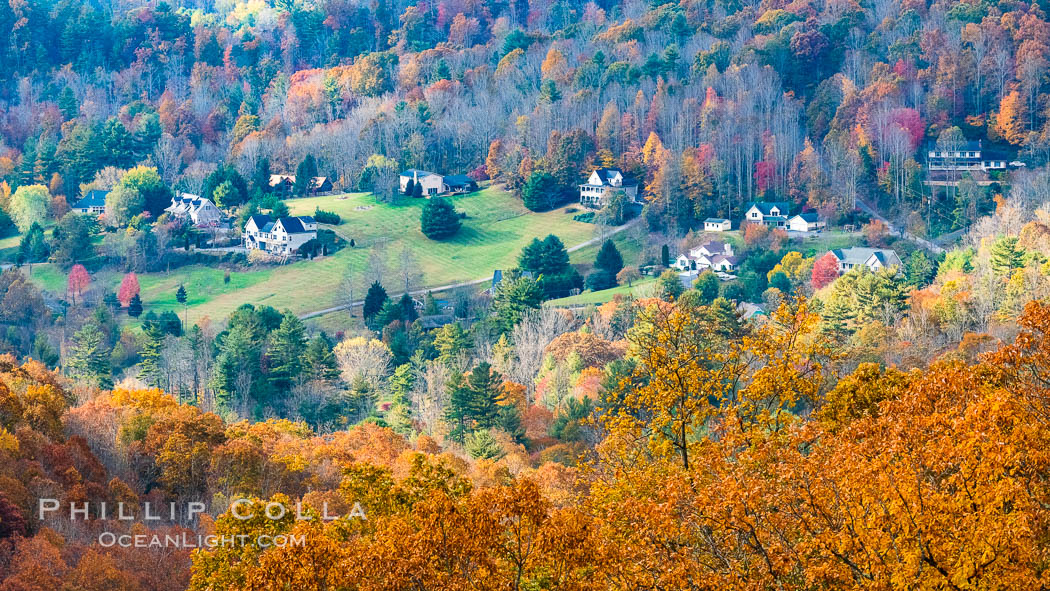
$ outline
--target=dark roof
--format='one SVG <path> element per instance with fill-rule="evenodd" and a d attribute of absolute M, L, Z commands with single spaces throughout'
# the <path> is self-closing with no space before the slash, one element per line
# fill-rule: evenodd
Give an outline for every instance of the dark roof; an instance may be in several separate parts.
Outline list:
<path fill-rule="evenodd" d="M 272 221 L 269 215 L 265 214 L 254 214 L 250 216 L 249 221 L 254 221 L 257 228 L 261 229 Z"/>
<path fill-rule="evenodd" d="M 491 286 L 493 289 L 497 286 L 502 282 L 503 278 L 503 274 L 502 270 L 498 269 L 494 271 Z"/>
<path fill-rule="evenodd" d="M 444 183 L 450 186 L 468 186 L 475 183 L 475 181 L 469 177 L 465 175 L 452 175 L 444 177 Z"/>
<path fill-rule="evenodd" d="M 422 328 L 428 330 L 442 327 L 443 326 L 455 322 L 455 317 L 450 314 L 440 314 L 436 315 L 422 316 L 417 320 Z"/>
<path fill-rule="evenodd" d="M 612 176 L 619 174 L 623 177 L 622 182 L 622 186 L 632 186 L 637 185 L 637 181 L 623 173 L 621 170 L 614 168 L 608 168 L 602 167 L 595 170 L 601 179 L 603 184 L 609 184 Z"/>
<path fill-rule="evenodd" d="M 284 217 L 279 220 L 287 233 L 291 234 L 298 233 L 302 233 L 306 231 L 298 217 Z"/>
<path fill-rule="evenodd" d="M 796 216 L 801 218 L 807 222 L 814 223 L 819 221 L 819 215 L 815 212 L 809 212 L 805 213 L 801 213 Z"/>
<path fill-rule="evenodd" d="M 754 202 L 749 204 L 745 211 L 749 211 L 751 208 L 756 207 L 760 210 L 763 216 L 771 216 L 771 210 L 775 205 L 784 215 L 790 211 L 790 204 L 786 202 Z"/>
<path fill-rule="evenodd" d="M 90 191 L 74 205 L 74 209 L 79 209 L 93 207 L 104 207 L 106 197 L 110 191 L 96 190 Z"/>
<path fill-rule="evenodd" d="M 705 223 L 724 223 L 729 221 L 728 219 L 722 218 L 706 218 L 708 219 L 704 219 Z"/>
<path fill-rule="evenodd" d="M 310 216 L 298 216 L 298 218 L 301 222 L 305 224 L 308 223 L 315 223 L 314 217 Z"/>
<path fill-rule="evenodd" d="M 979 139 L 975 141 L 964 141 L 957 150 L 951 150 L 954 151 L 982 151 L 982 143 Z M 936 141 L 930 143 L 929 148 L 930 151 L 941 151 L 938 147 Z M 943 151 L 949 151 L 948 149 Z"/>
<path fill-rule="evenodd" d="M 415 176 L 426 176 L 436 174 L 431 172 L 419 169 L 407 169 L 399 174 L 402 176 L 406 176 L 410 177 Z"/>

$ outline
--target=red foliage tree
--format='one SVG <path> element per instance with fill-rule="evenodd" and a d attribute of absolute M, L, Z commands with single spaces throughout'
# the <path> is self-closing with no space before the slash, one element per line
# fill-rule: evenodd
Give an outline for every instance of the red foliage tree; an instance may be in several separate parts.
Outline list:
<path fill-rule="evenodd" d="M 123 307 L 128 307 L 132 298 L 140 293 L 140 286 L 135 272 L 128 272 L 123 279 L 118 294 L 118 299 Z"/>
<path fill-rule="evenodd" d="M 67 283 L 67 290 L 75 304 L 77 295 L 79 295 L 87 288 L 91 281 L 90 276 L 85 267 L 81 264 L 75 264 L 70 271 Z"/>
<path fill-rule="evenodd" d="M 832 283 L 838 277 L 838 262 L 835 256 L 829 252 L 815 262 L 812 270 L 811 281 L 814 288 L 820 289 Z"/>

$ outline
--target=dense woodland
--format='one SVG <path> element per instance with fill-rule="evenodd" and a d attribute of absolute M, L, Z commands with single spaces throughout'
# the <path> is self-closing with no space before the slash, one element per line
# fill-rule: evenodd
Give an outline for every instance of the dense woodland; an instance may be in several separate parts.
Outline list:
<path fill-rule="evenodd" d="M 1043 2 L 684 0 L 677 2 L 247 0 L 164 2 L 25 1 L 0 3 L 0 232 L 18 239 L 16 265 L 0 278 L 0 591 L 242 589 L 1022 589 L 1050 587 L 1050 397 L 1046 387 L 1050 365 L 1050 25 Z M 344 284 L 353 329 L 321 332 L 290 311 L 247 301 L 227 316 L 187 322 L 185 286 L 173 294 L 183 313 L 150 310 L 138 277 L 206 261 L 222 270 L 269 262 L 237 254 L 206 259 L 192 248 L 217 239 L 163 212 L 177 191 L 209 197 L 240 227 L 254 212 L 287 215 L 289 205 L 268 184 L 272 172 L 297 175 L 290 196 L 303 196 L 311 176 L 330 176 L 339 192 L 368 192 L 380 203 L 404 202 L 397 173 L 407 167 L 463 175 L 518 198 L 531 213 L 571 206 L 579 184 L 597 166 L 617 167 L 640 182 L 645 205 L 636 213 L 617 196 L 595 218 L 616 227 L 638 213 L 637 230 L 597 243 L 593 263 L 577 264 L 554 233 L 526 243 L 498 285 L 411 297 L 420 280 L 411 252 L 368 251 L 367 264 Z M 672 257 L 716 236 L 700 231 L 708 216 L 739 218 L 752 200 L 789 201 L 794 211 L 816 211 L 834 227 L 857 226 L 850 243 L 896 250 L 904 265 L 842 273 L 828 248 L 755 224 L 734 235 L 742 260 L 730 283 L 707 271 L 688 284 L 667 268 Z M 108 548 L 97 543 L 102 531 L 140 533 L 303 534 L 304 547 Z M 146 505 L 207 503 L 199 521 L 123 522 L 92 509 L 89 520 L 38 519 L 39 499 L 128 505 L 141 518 Z M 957 149 L 971 140 L 1023 167 L 929 181 L 925 147 Z M 344 513 L 359 502 L 368 520 L 237 520 L 228 508 L 240 496 Z M 434 198 L 419 213 L 425 240 L 446 241 L 467 223 L 449 200 Z M 598 305 L 557 308 L 544 303 L 578 291 L 630 286 L 652 271 L 648 289 Z M 95 189 L 108 191 L 102 215 L 71 214 L 69 207 Z M 47 261 L 62 274 L 64 290 L 42 290 L 32 266 Z M 349 247 L 328 231 L 311 244 L 309 255 Z M 123 279 L 115 291 L 98 285 L 105 272 Z M 339 225 L 338 214 L 317 210 L 318 222 Z"/>

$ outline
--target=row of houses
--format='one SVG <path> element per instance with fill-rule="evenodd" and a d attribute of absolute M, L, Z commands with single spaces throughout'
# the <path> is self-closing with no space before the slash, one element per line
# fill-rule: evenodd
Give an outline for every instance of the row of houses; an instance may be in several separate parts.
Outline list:
<path fill-rule="evenodd" d="M 443 175 L 419 169 L 409 169 L 400 173 L 399 178 L 400 193 L 407 193 L 409 182 L 422 187 L 421 191 L 425 198 L 443 194 L 460 194 L 472 192 L 478 190 L 478 185 L 476 181 L 465 175 Z"/>

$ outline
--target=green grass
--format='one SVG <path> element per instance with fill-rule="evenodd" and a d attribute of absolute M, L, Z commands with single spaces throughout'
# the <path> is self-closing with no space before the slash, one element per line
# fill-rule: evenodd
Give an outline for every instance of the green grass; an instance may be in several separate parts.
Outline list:
<path fill-rule="evenodd" d="M 546 306 L 570 306 L 602 304 L 613 300 L 616 295 L 644 295 L 651 289 L 656 280 L 656 277 L 647 277 L 634 282 L 632 286 L 623 285 L 613 288 L 596 292 L 585 292 L 578 295 L 549 301 Z"/>
<path fill-rule="evenodd" d="M 176 310 L 182 316 L 182 306 L 175 301 L 177 286 L 184 283 L 189 297 L 188 317 L 191 324 L 206 316 L 220 322 L 241 304 L 250 303 L 303 313 L 338 305 L 340 287 L 349 267 L 353 269 L 359 281 L 372 246 L 379 245 L 386 259 L 389 288 L 396 284 L 398 256 L 407 246 L 423 276 L 421 285 L 438 286 L 489 277 L 496 268 L 513 268 L 521 248 L 534 238 L 554 233 L 570 248 L 594 237 L 594 225 L 571 220 L 574 213 L 566 213 L 564 207 L 550 212 L 536 213 L 527 211 L 515 197 L 497 187 L 487 187 L 476 193 L 449 198 L 459 211 L 468 214 L 458 235 L 441 242 L 429 240 L 419 230 L 419 215 L 425 200 L 403 199 L 399 204 L 381 204 L 368 194 L 351 194 L 287 200 L 292 215 L 312 215 L 317 208 L 338 213 L 343 220 L 336 228 L 340 235 L 355 240 L 355 248 L 347 247 L 327 257 L 231 273 L 230 285 L 223 284 L 223 269 L 196 264 L 168 272 L 145 273 L 138 275 L 146 311 Z M 24 270 L 38 286 L 58 295 L 65 294 L 66 272 L 43 263 Z M 350 321 L 342 312 L 317 318 L 313 323 L 328 330 L 349 327 Z M 103 270 L 92 277 L 93 282 L 115 291 L 124 273 Z M 592 263 L 599 245 L 592 245 L 572 255 L 573 262 Z M 624 235 L 616 240 L 627 261 L 637 249 Z"/>
<path fill-rule="evenodd" d="M 1 239 L 0 240 L 0 261 L 7 262 L 13 262 L 17 254 L 19 245 L 22 237 L 19 233 L 18 234 Z"/>
<path fill-rule="evenodd" d="M 224 270 L 201 265 L 191 265 L 168 272 L 146 273 L 138 275 L 142 298 L 145 309 L 160 312 L 171 310 L 182 313 L 182 305 L 176 301 L 175 294 L 179 285 L 184 285 L 187 292 L 187 305 L 193 309 L 204 306 L 215 298 L 239 292 L 269 278 L 273 269 L 254 270 L 247 272 L 231 272 L 230 284 L 224 284 Z M 36 286 L 55 294 L 64 295 L 68 274 L 53 264 L 23 265 L 22 270 Z M 118 290 L 124 274 L 116 271 L 104 270 L 91 275 L 94 287 L 100 285 L 113 292 Z M 200 318 L 191 312 L 191 320 Z"/>
<path fill-rule="evenodd" d="M 189 308 L 190 321 L 205 316 L 215 319 L 224 318 L 242 303 L 264 304 L 298 313 L 313 311 L 339 304 L 338 291 L 348 268 L 353 268 L 359 277 L 365 268 L 370 247 L 381 243 L 387 261 L 391 287 L 395 282 L 397 257 L 405 247 L 409 249 L 423 275 L 422 285 L 437 286 L 491 276 L 493 269 L 514 267 L 518 253 L 532 238 L 554 233 L 569 247 L 591 239 L 594 225 L 573 221 L 563 207 L 550 212 L 534 213 L 527 211 L 518 199 L 498 188 L 488 187 L 476 193 L 449 198 L 457 209 L 468 215 L 456 236 L 440 242 L 427 239 L 420 231 L 419 218 L 424 200 L 405 199 L 396 205 L 379 203 L 369 194 L 338 195 L 290 200 L 286 202 L 292 215 L 312 215 L 317 207 L 338 213 L 343 218 L 337 229 L 340 234 L 355 241 L 355 248 L 345 248 L 330 256 L 310 261 L 300 261 L 280 267 L 248 272 L 243 288 L 223 292 L 209 291 L 207 299 Z"/>

